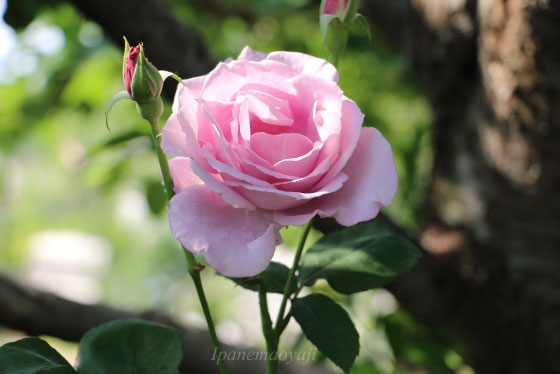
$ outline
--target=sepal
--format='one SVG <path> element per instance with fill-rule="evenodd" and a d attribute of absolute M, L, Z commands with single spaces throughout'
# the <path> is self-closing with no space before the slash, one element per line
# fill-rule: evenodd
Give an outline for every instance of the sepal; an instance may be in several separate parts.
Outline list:
<path fill-rule="evenodd" d="M 131 99 L 127 91 L 121 91 L 117 93 L 117 94 L 113 96 L 107 105 L 105 111 L 106 127 L 110 132 L 110 128 L 108 122 L 108 114 L 113 105 L 117 102 L 126 99 Z"/>

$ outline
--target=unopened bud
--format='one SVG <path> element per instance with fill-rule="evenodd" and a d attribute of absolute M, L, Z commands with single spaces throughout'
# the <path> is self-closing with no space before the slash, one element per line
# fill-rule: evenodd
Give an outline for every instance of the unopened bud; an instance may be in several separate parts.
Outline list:
<path fill-rule="evenodd" d="M 131 48 L 125 37 L 125 55 L 123 65 L 123 79 L 126 90 L 129 94 L 130 98 L 138 102 L 148 102 L 160 96 L 163 85 L 163 79 L 158 71 L 145 56 L 142 42 L 136 46 Z"/>

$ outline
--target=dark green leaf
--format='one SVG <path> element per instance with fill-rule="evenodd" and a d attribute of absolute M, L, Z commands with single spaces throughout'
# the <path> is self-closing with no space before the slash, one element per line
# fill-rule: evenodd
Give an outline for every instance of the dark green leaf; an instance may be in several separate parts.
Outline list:
<path fill-rule="evenodd" d="M 352 227 L 324 236 L 304 254 L 299 273 L 299 278 L 301 283 L 308 286 L 313 284 L 318 278 L 325 278 L 333 289 L 342 293 L 349 294 L 375 288 L 380 286 L 412 268 L 420 256 L 420 252 L 410 241 L 394 232 L 390 225 L 378 218 L 372 221 L 362 223 Z"/>
<path fill-rule="evenodd" d="M 37 338 L 26 338 L 21 340 L 3 345 L 0 349 L 0 374 L 33 374 L 37 373 L 44 374 L 68 374 L 76 372 L 68 362 L 55 350 L 46 342 Z"/>
<path fill-rule="evenodd" d="M 369 42 L 371 42 L 372 38 L 372 37 L 369 25 L 366 18 L 362 15 L 358 13 L 356 13 L 354 22 L 358 21 L 357 22 L 361 27 L 366 34 L 367 34 Z"/>
<path fill-rule="evenodd" d="M 182 358 L 183 351 L 181 334 L 176 329 L 163 325 L 135 319 L 123 319 L 102 325 L 89 331 L 81 340 L 78 353 L 78 371 L 82 374 L 105 374 L 109 373 L 130 374 L 175 374 Z"/>
<path fill-rule="evenodd" d="M 359 335 L 346 311 L 331 299 L 322 294 L 312 294 L 305 297 L 295 299 L 291 309 L 292 314 L 306 336 L 323 354 L 346 372 L 349 372 L 359 351 Z"/>
<path fill-rule="evenodd" d="M 265 271 L 264 270 L 265 275 L 267 292 L 283 294 L 285 285 L 287 281 L 290 269 L 281 263 L 271 262 Z M 261 280 L 256 276 L 252 277 L 242 278 L 233 278 L 227 277 L 240 286 L 254 291 L 258 291 L 258 285 Z M 296 285 L 294 281 L 294 285 L 290 293 L 296 292 Z"/>
<path fill-rule="evenodd" d="M 152 179 L 146 182 L 146 192 L 148 205 L 151 211 L 154 215 L 158 215 L 165 207 L 167 204 L 167 196 L 165 192 L 164 187 L 160 179 Z"/>

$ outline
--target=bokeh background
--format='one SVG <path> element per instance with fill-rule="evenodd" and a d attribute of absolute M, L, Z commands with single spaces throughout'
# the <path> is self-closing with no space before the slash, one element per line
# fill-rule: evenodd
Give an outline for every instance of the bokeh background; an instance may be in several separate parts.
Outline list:
<path fill-rule="evenodd" d="M 136 115 L 133 103 L 125 101 L 116 104 L 110 114 L 111 133 L 105 128 L 104 107 L 115 92 L 122 90 L 122 46 L 115 44 L 102 27 L 79 11 L 72 1 L 0 0 L 0 209 L 0 273 L 36 289 L 52 292 L 67 299 L 88 304 L 102 303 L 125 310 L 159 310 L 187 327 L 204 328 L 204 322 L 179 246 L 170 235 L 157 162 L 152 152 L 147 125 Z M 365 125 L 377 127 L 392 144 L 399 174 L 399 189 L 393 205 L 384 212 L 410 233 L 420 233 L 432 177 L 434 116 L 421 78 L 410 59 L 385 39 L 373 24 L 371 43 L 361 29 L 351 31 L 349 45 L 340 62 L 341 87 L 347 96 L 356 101 L 366 116 Z M 347 296 L 336 294 L 323 283 L 314 286 L 341 301 L 356 322 L 361 338 L 361 352 L 352 374 L 396 373 L 466 374 L 475 372 L 468 364 L 465 346 L 454 329 L 424 324 L 400 306 L 393 294 L 383 289 Z M 293 50 L 327 58 L 318 26 L 318 2 L 309 0 L 213 1 L 199 2 L 171 0 L 166 3 L 178 19 L 198 31 L 211 54 L 220 60 L 236 56 L 246 44 L 260 51 Z M 210 269 L 203 272 L 205 287 L 222 341 L 233 345 L 263 348 L 256 295 L 219 276 Z M 301 229 L 292 227 L 283 231 L 284 243 L 274 258 L 288 264 Z M 295 322 L 291 322 L 282 349 L 307 351 L 314 349 L 303 338 Z M 76 353 L 76 344 L 45 335 L 45 339 L 72 361 Z M 0 344 L 22 338 L 21 332 L 0 326 Z M 145 43 L 148 58 L 158 60 L 150 54 L 152 45 Z M 318 355 L 317 364 L 333 367 Z M 322 235 L 314 230 L 308 244 Z M 280 301 L 271 296 L 272 310 Z M 167 115 L 171 104 L 166 101 Z"/>

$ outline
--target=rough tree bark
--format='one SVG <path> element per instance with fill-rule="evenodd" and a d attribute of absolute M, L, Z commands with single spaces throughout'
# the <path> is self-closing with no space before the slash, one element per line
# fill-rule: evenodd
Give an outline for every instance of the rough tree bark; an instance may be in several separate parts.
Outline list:
<path fill-rule="evenodd" d="M 560 15 L 560 2 L 543 0 L 395 0 L 390 2 L 374 0 L 364 3 L 364 11 L 397 47 L 410 55 L 423 79 L 435 116 L 435 155 L 432 184 L 421 242 L 433 257 L 393 285 L 393 289 L 402 303 L 426 321 L 448 323 L 460 331 L 468 346 L 471 362 L 478 373 L 560 373 L 560 181 Z M 424 290 L 407 281 L 422 278 Z M 429 305 L 421 301 L 425 291 L 431 297 Z"/>

